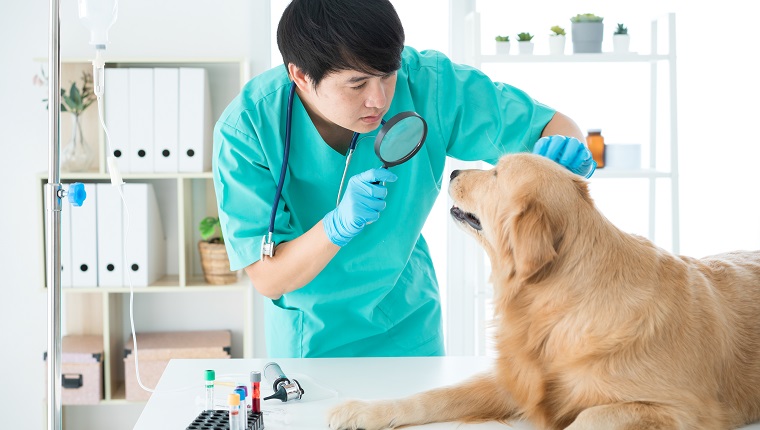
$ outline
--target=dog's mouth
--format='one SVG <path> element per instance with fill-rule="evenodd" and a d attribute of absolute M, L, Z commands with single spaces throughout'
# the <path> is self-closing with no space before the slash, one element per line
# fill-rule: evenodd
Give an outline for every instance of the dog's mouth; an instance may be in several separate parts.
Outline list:
<path fill-rule="evenodd" d="M 454 219 L 460 222 L 466 223 L 474 229 L 479 231 L 483 229 L 479 219 L 473 214 L 468 212 L 462 211 L 459 207 L 454 206 L 450 209 L 450 213 Z"/>

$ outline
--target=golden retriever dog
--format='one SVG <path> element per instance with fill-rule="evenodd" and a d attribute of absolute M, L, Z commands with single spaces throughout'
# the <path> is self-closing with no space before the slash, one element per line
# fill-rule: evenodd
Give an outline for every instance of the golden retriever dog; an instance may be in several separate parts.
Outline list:
<path fill-rule="evenodd" d="M 435 389 L 402 399 L 370 402 L 351 401 L 337 406 L 327 414 L 331 429 L 378 429 L 445 421 L 480 422 L 525 419 L 538 429 L 601 430 L 632 429 L 731 429 L 760 419 L 760 251 L 728 253 L 700 259 L 674 255 L 652 244 L 649 240 L 620 231 L 599 212 L 589 195 L 586 181 L 545 157 L 529 154 L 505 155 L 494 169 L 453 171 L 449 191 L 456 205 L 450 211 L 455 221 L 484 247 L 492 263 L 497 353 L 494 370 L 457 385 Z"/>

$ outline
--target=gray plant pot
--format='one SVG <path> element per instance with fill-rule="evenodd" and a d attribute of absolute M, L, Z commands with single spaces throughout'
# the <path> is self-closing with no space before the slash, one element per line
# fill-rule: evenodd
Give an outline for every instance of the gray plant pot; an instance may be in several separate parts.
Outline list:
<path fill-rule="evenodd" d="M 603 22 L 573 22 L 571 25 L 573 49 L 573 53 L 601 53 L 603 49 L 601 49 L 603 37 Z"/>

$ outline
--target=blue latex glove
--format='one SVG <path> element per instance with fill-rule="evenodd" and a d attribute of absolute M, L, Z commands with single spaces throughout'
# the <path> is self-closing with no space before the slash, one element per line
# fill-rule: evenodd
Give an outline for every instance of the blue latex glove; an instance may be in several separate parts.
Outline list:
<path fill-rule="evenodd" d="M 558 135 L 540 138 L 536 143 L 533 149 L 533 153 L 544 156 L 564 166 L 573 173 L 589 178 L 594 173 L 597 163 L 593 160 L 592 155 L 588 148 L 576 138 Z"/>
<path fill-rule="evenodd" d="M 395 182 L 398 176 L 386 169 L 378 168 L 366 171 L 350 178 L 344 195 L 338 207 L 326 214 L 323 220 L 324 229 L 330 241 L 341 247 L 345 245 L 369 223 L 376 221 L 386 206 L 385 198 L 387 194 L 387 189 L 382 183 L 387 182 Z"/>

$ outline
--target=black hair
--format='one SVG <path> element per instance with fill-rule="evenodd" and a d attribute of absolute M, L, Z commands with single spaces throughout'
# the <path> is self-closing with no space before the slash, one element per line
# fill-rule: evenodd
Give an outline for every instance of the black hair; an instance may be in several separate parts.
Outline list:
<path fill-rule="evenodd" d="M 400 66 L 405 37 L 402 24 L 392 4 L 387 0 L 292 0 L 285 10 L 280 20 L 277 31 L 277 42 L 285 65 L 292 63 L 304 71 L 313 82 L 315 88 L 327 74 L 343 70 L 354 70 L 375 76 L 383 76 L 398 70 Z"/>

